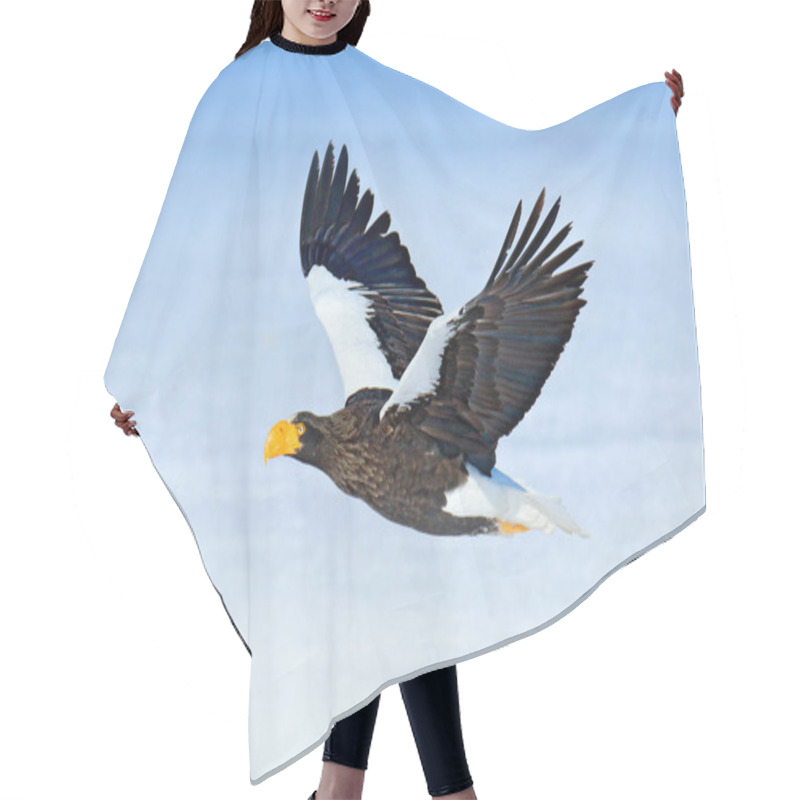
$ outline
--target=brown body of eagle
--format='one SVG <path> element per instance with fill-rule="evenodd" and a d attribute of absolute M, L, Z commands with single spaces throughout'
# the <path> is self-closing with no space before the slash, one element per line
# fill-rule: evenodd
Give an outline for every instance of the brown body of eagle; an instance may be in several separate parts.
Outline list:
<path fill-rule="evenodd" d="M 456 535 L 499 532 L 497 520 L 482 516 L 454 516 L 442 510 L 446 500 L 445 493 L 466 482 L 468 476 L 463 453 L 445 456 L 438 441 L 417 428 L 410 412 L 392 409 L 379 421 L 380 408 L 392 393 L 388 390 L 366 389 L 350 397 L 345 407 L 328 416 L 318 416 L 306 411 L 297 413 L 291 421 L 306 425 L 302 448 L 292 456 L 325 472 L 342 491 L 362 500 L 390 520 L 431 534 Z"/>

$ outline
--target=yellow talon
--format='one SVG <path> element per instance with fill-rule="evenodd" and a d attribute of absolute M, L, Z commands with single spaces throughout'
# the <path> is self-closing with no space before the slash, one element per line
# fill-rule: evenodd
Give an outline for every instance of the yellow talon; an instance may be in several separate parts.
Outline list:
<path fill-rule="evenodd" d="M 519 523 L 508 522 L 501 520 L 499 525 L 501 534 L 513 534 L 528 530 L 530 528 Z"/>

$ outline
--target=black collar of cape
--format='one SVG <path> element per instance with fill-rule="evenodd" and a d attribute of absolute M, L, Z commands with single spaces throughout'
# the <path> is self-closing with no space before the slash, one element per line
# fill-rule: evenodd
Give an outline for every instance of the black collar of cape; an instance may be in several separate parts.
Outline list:
<path fill-rule="evenodd" d="M 346 39 L 338 39 L 332 43 L 320 45 L 310 45 L 297 43 L 286 38 L 276 32 L 270 36 L 270 41 L 277 46 L 283 49 L 291 52 L 315 55 L 330 55 L 340 52 L 346 48 L 347 44 Z"/>

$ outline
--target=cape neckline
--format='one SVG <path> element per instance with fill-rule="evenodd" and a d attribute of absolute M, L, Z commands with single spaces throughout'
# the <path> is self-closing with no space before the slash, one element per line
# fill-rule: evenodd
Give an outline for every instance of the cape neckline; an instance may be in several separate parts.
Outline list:
<path fill-rule="evenodd" d="M 313 55 L 330 55 L 343 51 L 347 46 L 347 42 L 343 39 L 338 39 L 332 43 L 320 45 L 310 45 L 297 43 L 282 36 L 280 33 L 276 32 L 270 36 L 270 41 L 274 44 L 282 49 L 292 52 Z"/>

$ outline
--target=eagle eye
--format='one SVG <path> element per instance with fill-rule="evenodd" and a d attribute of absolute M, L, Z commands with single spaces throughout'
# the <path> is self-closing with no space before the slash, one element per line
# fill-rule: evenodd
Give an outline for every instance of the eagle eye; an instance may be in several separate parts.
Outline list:
<path fill-rule="evenodd" d="M 305 424 L 301 422 L 296 425 L 296 428 L 298 435 L 302 435 L 305 431 Z"/>

